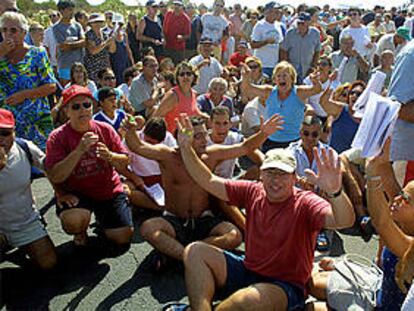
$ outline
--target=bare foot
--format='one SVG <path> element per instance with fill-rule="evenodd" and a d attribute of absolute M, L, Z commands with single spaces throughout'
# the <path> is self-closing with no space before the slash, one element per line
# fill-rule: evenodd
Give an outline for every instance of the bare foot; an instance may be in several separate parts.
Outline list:
<path fill-rule="evenodd" d="M 88 236 L 86 232 L 83 233 L 75 235 L 73 241 L 75 246 L 86 246 L 88 241 Z"/>

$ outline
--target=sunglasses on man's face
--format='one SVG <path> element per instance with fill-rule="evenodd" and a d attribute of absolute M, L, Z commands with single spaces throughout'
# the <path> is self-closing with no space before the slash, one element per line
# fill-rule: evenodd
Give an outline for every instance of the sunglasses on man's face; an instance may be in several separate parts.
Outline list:
<path fill-rule="evenodd" d="M 85 109 L 87 109 L 87 110 L 91 108 L 92 107 L 92 103 L 88 101 L 88 102 L 79 103 L 75 103 L 71 105 L 71 109 L 76 111 L 79 110 L 80 110 L 81 106 Z"/>
<path fill-rule="evenodd" d="M 11 130 L 0 130 L 0 136 L 3 137 L 8 137 L 12 135 L 13 133 L 13 131 Z"/>
<path fill-rule="evenodd" d="M 320 137 L 319 136 L 319 132 L 316 131 L 310 132 L 306 130 L 305 130 L 301 132 L 303 133 L 302 134 L 306 137 L 311 136 L 314 138 Z"/>
<path fill-rule="evenodd" d="M 105 81 L 112 81 L 116 79 L 116 77 L 114 76 L 107 76 L 103 78 Z"/>
<path fill-rule="evenodd" d="M 185 72 L 181 72 L 177 75 L 180 77 L 184 77 L 185 76 L 189 77 L 193 76 L 193 73 L 189 71 Z"/>

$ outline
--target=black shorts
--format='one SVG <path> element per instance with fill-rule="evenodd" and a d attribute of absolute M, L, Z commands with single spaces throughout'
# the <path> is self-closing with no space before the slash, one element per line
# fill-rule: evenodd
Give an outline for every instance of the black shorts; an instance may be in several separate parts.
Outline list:
<path fill-rule="evenodd" d="M 125 193 L 118 193 L 114 198 L 107 200 L 95 200 L 81 195 L 73 194 L 79 198 L 78 206 L 70 207 L 66 204 L 61 208 L 57 206 L 56 211 L 58 217 L 63 211 L 75 208 L 81 208 L 86 209 L 94 213 L 97 223 L 104 229 L 110 229 L 126 227 L 131 227 L 133 226 L 131 210 L 129 205 L 129 201 Z"/>
<path fill-rule="evenodd" d="M 212 229 L 224 221 L 216 217 L 210 215 L 196 218 L 192 218 L 188 219 L 180 218 L 173 215 L 162 215 L 161 217 L 167 221 L 172 225 L 174 229 L 176 234 L 176 238 L 179 242 L 185 246 L 195 241 L 199 241 L 204 239 L 208 237 Z"/>

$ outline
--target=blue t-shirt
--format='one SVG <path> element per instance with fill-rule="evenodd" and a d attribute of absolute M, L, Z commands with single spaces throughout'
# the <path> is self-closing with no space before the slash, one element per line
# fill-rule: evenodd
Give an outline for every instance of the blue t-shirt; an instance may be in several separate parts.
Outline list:
<path fill-rule="evenodd" d="M 281 100 L 278 96 L 278 87 L 275 86 L 267 100 L 266 99 L 265 118 L 267 120 L 276 113 L 282 116 L 284 121 L 283 129 L 276 132 L 269 136 L 269 140 L 276 142 L 289 142 L 298 140 L 300 137 L 300 128 L 304 117 L 305 105 L 297 95 L 297 86 L 293 87 L 288 98 Z"/>
<path fill-rule="evenodd" d="M 126 115 L 125 112 L 119 109 L 118 108 L 115 112 L 115 116 L 114 119 L 110 119 L 103 111 L 100 111 L 93 116 L 93 118 L 95 121 L 99 121 L 107 123 L 113 126 L 113 127 L 117 132 L 120 127 L 122 122 Z"/>
<path fill-rule="evenodd" d="M 355 121 L 349 113 L 349 109 L 346 105 L 342 110 L 342 111 L 339 117 L 333 122 L 332 127 L 332 133 L 330 145 L 339 153 L 340 153 L 351 148 L 351 145 L 359 126 L 359 123 Z"/>

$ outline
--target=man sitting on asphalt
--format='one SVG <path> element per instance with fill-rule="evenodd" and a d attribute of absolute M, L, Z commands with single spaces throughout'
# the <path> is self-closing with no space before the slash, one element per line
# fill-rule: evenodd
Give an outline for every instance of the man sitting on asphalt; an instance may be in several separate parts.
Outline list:
<path fill-rule="evenodd" d="M 35 145 L 31 142 L 16 138 L 14 130 L 15 124 L 15 120 L 12 113 L 4 109 L 0 109 L 0 220 L 0 234 L 5 237 L 7 244 L 13 247 L 22 248 L 36 266 L 45 270 L 53 268 L 57 261 L 55 249 L 53 243 L 49 237 L 44 225 L 38 212 L 35 208 L 34 200 L 31 187 L 31 164 L 40 169 L 43 167 L 44 153 Z"/>
<path fill-rule="evenodd" d="M 135 130 L 136 123 L 125 122 L 126 133 L 125 138 L 128 146 L 131 151 L 145 157 L 159 162 L 162 175 L 163 186 L 165 190 L 165 211 L 163 216 L 147 220 L 142 225 L 140 230 L 143 237 L 161 253 L 178 260 L 182 260 L 183 253 L 185 245 L 196 240 L 202 240 L 208 243 L 224 249 L 233 249 L 240 245 L 242 238 L 240 231 L 232 224 L 215 218 L 211 210 L 213 206 L 209 201 L 209 194 L 193 181 L 186 170 L 182 159 L 181 150 L 177 148 L 171 148 L 161 144 L 155 145 L 148 144 L 140 139 Z M 279 129 L 282 122 L 280 117 L 275 115 L 262 125 L 260 131 L 242 143 L 230 146 L 214 145 L 207 148 L 207 139 L 208 133 L 203 120 L 196 117 L 191 119 L 195 131 L 193 147 L 210 169 L 214 169 L 221 161 L 241 156 L 251 152 L 259 147 L 269 135 Z M 154 266 L 155 270 L 162 269 L 168 258 L 160 255 Z M 228 209 L 230 219 L 240 215 L 234 215 L 233 210 Z"/>
<path fill-rule="evenodd" d="M 180 118 L 178 139 L 182 157 L 188 172 L 201 188 L 213 195 L 232 204 L 246 209 L 247 219 L 245 238 L 246 257 L 239 257 L 221 249 L 203 242 L 196 242 L 187 246 L 184 252 L 185 277 L 189 299 L 192 310 L 212 310 L 211 303 L 217 288 L 226 299 L 215 310 L 257 309 L 262 310 L 292 310 L 304 307 L 304 296 L 305 286 L 311 275 L 316 237 L 321 228 L 344 228 L 352 226 L 355 218 L 352 206 L 348 198 L 342 190 L 341 172 L 339 159 L 334 157 L 334 153 L 323 150 L 320 156 L 315 149 L 314 154 L 319 174 L 307 170 L 308 179 L 329 195 L 329 203 L 312 192 L 304 191 L 294 187 L 296 180 L 295 174 L 296 162 L 290 151 L 283 149 L 276 149 L 268 151 L 261 167 L 261 182 L 239 181 L 226 180 L 212 174 L 209 168 L 199 158 L 193 148 L 193 139 L 196 129 L 192 127 L 188 118 Z"/>
<path fill-rule="evenodd" d="M 63 102 L 69 121 L 52 132 L 47 142 L 47 149 L 45 163 L 48 177 L 57 190 L 57 213 L 61 221 L 63 229 L 68 233 L 75 236 L 74 241 L 76 245 L 85 245 L 87 241 L 87 231 L 93 211 L 98 223 L 103 229 L 107 239 L 120 246 L 126 246 L 130 243 L 133 233 L 131 210 L 118 173 L 114 170 L 114 165 L 128 161 L 128 151 L 123 145 L 119 136 L 110 124 L 92 120 L 93 97 L 89 89 L 75 85 L 62 92 Z"/>

